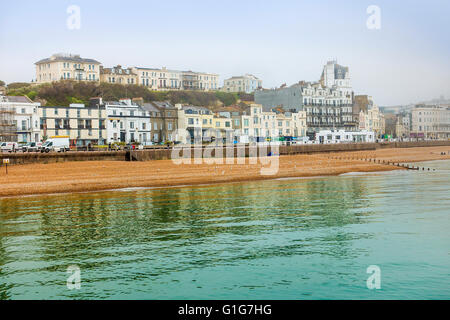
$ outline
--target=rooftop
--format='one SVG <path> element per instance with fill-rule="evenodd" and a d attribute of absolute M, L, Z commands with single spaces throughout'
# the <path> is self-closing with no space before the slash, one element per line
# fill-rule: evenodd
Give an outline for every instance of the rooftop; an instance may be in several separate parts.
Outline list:
<path fill-rule="evenodd" d="M 34 103 L 33 101 L 26 96 L 5 96 L 6 100 L 7 100 L 6 102 L 23 103 Z"/>
<path fill-rule="evenodd" d="M 65 54 L 59 53 L 60 54 L 55 54 L 53 55 L 49 58 L 43 59 L 35 63 L 36 64 L 48 63 L 53 62 L 61 61 L 66 62 L 73 62 L 86 63 L 101 64 L 101 63 L 93 59 L 89 59 L 81 58 L 80 55 L 69 54 Z"/>

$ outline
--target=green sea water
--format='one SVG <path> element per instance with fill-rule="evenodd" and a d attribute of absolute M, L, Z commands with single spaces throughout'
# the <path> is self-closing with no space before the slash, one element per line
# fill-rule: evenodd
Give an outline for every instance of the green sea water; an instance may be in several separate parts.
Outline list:
<path fill-rule="evenodd" d="M 230 184 L 162 189 L 138 189 L 103 192 L 0 199 L 0 299 L 350 299 L 450 299 L 450 161 L 435 161 L 421 164 L 437 170 L 433 172 L 401 171 L 308 179 L 286 179 Z M 66 268 L 73 265 L 80 267 L 81 289 L 68 290 Z M 366 282 L 369 276 L 366 269 L 373 264 L 380 268 L 381 289 L 368 289 Z"/>

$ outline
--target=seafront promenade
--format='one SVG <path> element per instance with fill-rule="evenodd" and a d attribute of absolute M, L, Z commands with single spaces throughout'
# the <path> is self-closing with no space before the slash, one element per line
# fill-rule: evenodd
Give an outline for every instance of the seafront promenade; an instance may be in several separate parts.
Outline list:
<path fill-rule="evenodd" d="M 153 148 L 148 150 L 118 151 L 73 151 L 65 153 L 23 153 L 19 152 L 15 153 L 0 153 L 0 165 L 3 159 L 9 159 L 9 165 L 24 164 L 44 164 L 61 162 L 84 161 L 141 161 L 168 160 L 172 159 L 172 148 L 162 148 Z M 450 140 L 438 141 L 398 142 L 386 143 L 353 143 L 331 144 L 308 144 L 285 146 L 280 146 L 276 148 L 275 154 L 284 155 L 309 154 L 336 152 L 365 151 L 376 150 L 390 148 L 410 148 L 421 147 L 444 146 L 450 146 Z M 252 156 L 251 147 L 243 145 L 235 148 L 231 153 L 236 157 L 242 156 L 247 157 Z M 191 156 L 193 159 L 199 150 L 197 146 L 191 146 Z M 221 147 L 211 146 L 212 150 L 212 156 L 215 156 L 215 150 Z M 271 154 L 270 146 L 262 151 Z M 225 146 L 223 150 L 223 155 L 227 155 L 227 149 Z M 261 147 L 258 151 L 259 156 L 261 156 Z M 205 147 L 200 152 L 203 156 Z M 242 150 L 238 151 L 239 147 Z"/>
<path fill-rule="evenodd" d="M 99 160 L 93 161 L 71 161 L 45 164 L 41 163 L 9 166 L 7 176 L 4 167 L 0 168 L 0 197 L 58 193 L 99 191 L 124 188 L 149 187 L 167 187 L 262 180 L 267 179 L 303 177 L 329 176 L 352 172 L 369 172 L 399 170 L 406 170 L 392 163 L 412 163 L 420 161 L 437 160 L 450 160 L 450 142 L 446 146 L 395 148 L 380 147 L 367 150 L 318 152 L 302 153 L 280 156 L 277 171 L 271 175 L 261 175 L 261 169 L 265 165 L 260 161 L 251 163 L 251 158 L 245 159 L 244 163 L 226 164 L 177 164 L 171 160 L 147 161 L 138 161 L 134 162 L 124 161 Z M 367 159 L 376 159 L 377 161 L 367 161 Z"/>

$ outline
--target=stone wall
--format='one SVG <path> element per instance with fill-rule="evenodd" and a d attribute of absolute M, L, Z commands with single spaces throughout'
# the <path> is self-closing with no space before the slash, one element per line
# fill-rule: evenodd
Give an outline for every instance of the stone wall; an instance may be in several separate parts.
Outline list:
<path fill-rule="evenodd" d="M 146 161 L 172 159 L 172 149 L 151 149 L 149 150 L 121 151 L 104 151 L 82 152 L 52 153 L 0 153 L 0 159 L 9 159 L 11 164 L 51 163 L 73 161 Z M 279 155 L 305 154 L 335 152 L 342 152 L 372 150 L 383 148 L 403 148 L 441 146 L 450 146 L 450 141 L 420 141 L 418 142 L 369 143 L 347 144 L 331 144 L 321 145 L 317 144 L 305 145 L 279 146 Z M 238 148 L 229 148 L 228 151 L 233 153 L 235 157 L 242 156 L 256 155 L 255 149 L 247 146 Z M 204 155 L 205 147 L 201 148 L 191 148 L 190 158 L 194 158 L 198 154 Z M 216 150 L 212 149 L 207 152 L 209 156 L 214 157 Z M 271 152 L 270 147 L 265 150 L 258 150 L 260 156 L 262 152 Z M 184 156 L 188 158 L 189 154 L 179 152 L 179 157 Z M 225 156 L 228 149 L 224 147 L 221 153 Z"/>

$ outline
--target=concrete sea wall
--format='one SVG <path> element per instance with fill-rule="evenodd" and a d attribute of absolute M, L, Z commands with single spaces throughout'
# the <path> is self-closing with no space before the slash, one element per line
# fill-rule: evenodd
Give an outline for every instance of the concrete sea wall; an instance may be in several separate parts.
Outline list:
<path fill-rule="evenodd" d="M 149 150 L 119 151 L 101 151 L 79 152 L 55 153 L 0 153 L 0 159 L 8 159 L 11 165 L 17 164 L 52 163 L 72 161 L 148 161 L 170 159 L 172 158 L 172 149 L 153 149 Z M 305 154 L 335 152 L 344 152 L 374 150 L 384 148 L 408 148 L 419 147 L 442 146 L 450 146 L 450 141 L 420 141 L 416 142 L 371 143 L 345 144 L 332 144 L 322 145 L 318 144 L 304 145 L 279 146 L 279 155 Z M 256 155 L 255 149 L 248 146 L 243 146 L 236 148 L 223 148 L 222 155 L 233 152 L 234 156 L 243 156 Z M 204 155 L 206 150 L 204 148 L 191 148 L 190 154 L 179 152 L 180 157 L 193 157 L 199 154 Z M 216 150 L 211 148 L 205 153 L 214 158 Z M 266 150 L 258 150 L 260 156 L 262 152 L 271 152 L 270 147 Z"/>

